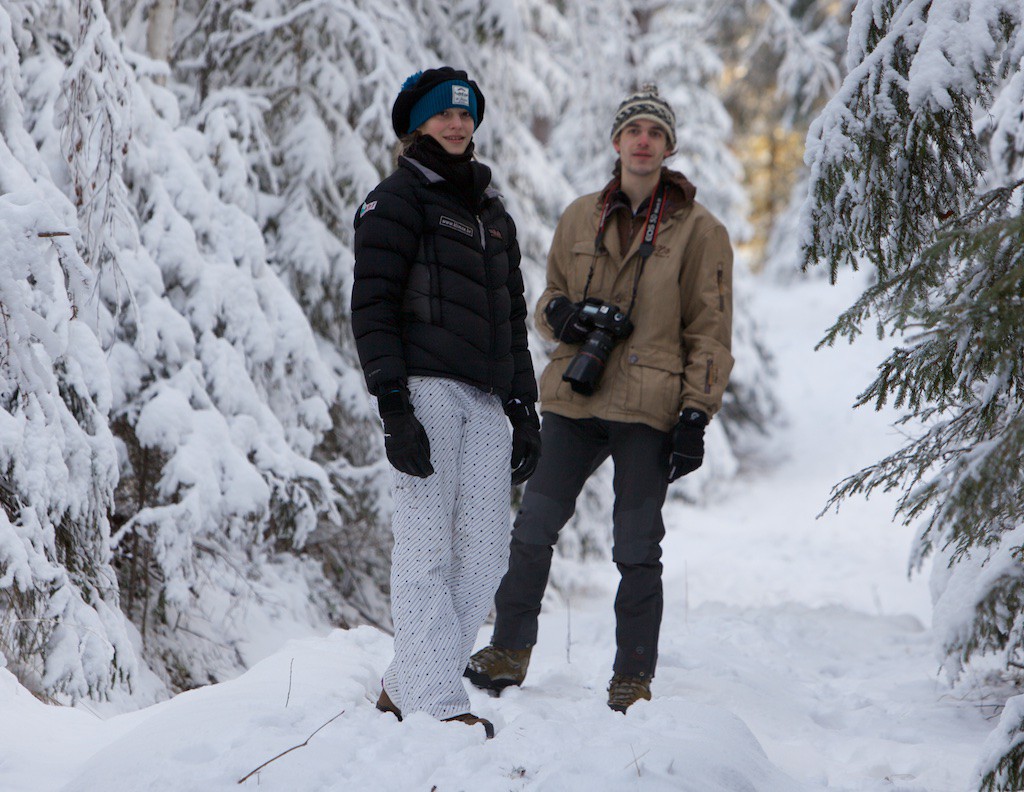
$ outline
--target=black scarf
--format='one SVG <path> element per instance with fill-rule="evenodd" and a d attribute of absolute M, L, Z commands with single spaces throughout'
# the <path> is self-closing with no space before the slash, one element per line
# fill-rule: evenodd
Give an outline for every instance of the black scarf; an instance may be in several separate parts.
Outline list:
<path fill-rule="evenodd" d="M 472 141 L 462 155 L 449 154 L 432 136 L 422 134 L 406 149 L 405 156 L 415 160 L 439 175 L 445 180 L 445 189 L 466 206 L 475 211 L 483 194 L 490 182 L 491 174 L 489 167 L 473 160 L 474 145 Z"/>

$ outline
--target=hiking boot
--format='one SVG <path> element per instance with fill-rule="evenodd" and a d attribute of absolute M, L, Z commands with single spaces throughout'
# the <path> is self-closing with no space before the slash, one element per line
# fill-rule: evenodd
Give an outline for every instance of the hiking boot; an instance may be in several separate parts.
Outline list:
<path fill-rule="evenodd" d="M 608 688 L 608 706 L 613 710 L 623 713 L 633 704 L 641 699 L 651 700 L 650 677 L 614 674 Z"/>
<path fill-rule="evenodd" d="M 460 722 L 470 725 L 483 725 L 485 732 L 487 738 L 493 738 L 494 734 L 494 728 L 492 723 L 485 719 L 476 716 L 470 713 L 465 714 L 445 719 L 445 722 Z M 403 719 L 401 712 L 390 698 L 386 691 L 382 689 L 381 693 L 375 706 L 379 711 L 392 714 L 401 722 Z"/>
<path fill-rule="evenodd" d="M 464 714 L 444 719 L 444 722 L 460 722 L 469 725 L 475 725 L 479 724 L 484 727 L 486 738 L 489 739 L 494 737 L 495 731 L 492 723 L 486 719 L 476 716 L 471 713 Z"/>
<path fill-rule="evenodd" d="M 470 659 L 463 675 L 479 688 L 493 691 L 499 695 L 504 688 L 514 685 L 518 686 L 522 684 L 526 675 L 532 648 L 520 649 L 505 649 L 491 645 L 475 653 Z"/>
<path fill-rule="evenodd" d="M 385 690 L 382 690 L 375 707 L 380 711 L 393 714 L 400 722 L 403 720 L 401 712 L 391 699 Z"/>

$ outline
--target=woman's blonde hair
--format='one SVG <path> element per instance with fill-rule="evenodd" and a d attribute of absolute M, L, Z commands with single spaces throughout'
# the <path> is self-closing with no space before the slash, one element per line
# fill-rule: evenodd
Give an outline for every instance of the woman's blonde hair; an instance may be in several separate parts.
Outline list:
<path fill-rule="evenodd" d="M 397 165 L 398 157 L 405 155 L 412 146 L 423 134 L 419 129 L 415 129 L 399 138 L 394 150 L 394 164 Z"/>

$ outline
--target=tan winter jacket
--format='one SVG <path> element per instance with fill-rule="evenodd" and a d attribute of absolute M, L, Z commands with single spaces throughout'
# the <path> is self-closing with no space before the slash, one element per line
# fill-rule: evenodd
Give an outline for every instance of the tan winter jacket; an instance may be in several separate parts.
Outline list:
<path fill-rule="evenodd" d="M 542 410 L 575 419 L 595 417 L 613 421 L 644 423 L 666 432 L 676 424 L 681 408 L 694 407 L 712 416 L 719 410 L 733 362 L 731 351 L 732 297 L 732 251 L 725 227 L 705 208 L 693 200 L 694 189 L 678 174 L 664 171 L 674 182 L 686 184 L 686 193 L 674 187 L 657 233 L 654 253 L 649 257 L 642 274 L 632 318 L 635 328 L 631 336 L 613 347 L 597 392 L 588 397 L 575 393 L 561 377 L 580 345 L 559 342 L 539 382 Z M 535 319 L 538 328 L 550 341 L 555 339 L 543 313 L 550 300 L 562 294 L 574 302 L 582 300 L 590 265 L 596 267 L 588 294 L 627 309 L 640 257 L 638 251 L 644 230 L 637 233 L 625 255 L 620 249 L 618 223 L 625 213 L 615 212 L 606 224 L 602 245 L 595 258 L 595 240 L 605 190 L 578 198 L 565 210 L 556 230 L 548 258 L 547 287 L 537 304 Z"/>

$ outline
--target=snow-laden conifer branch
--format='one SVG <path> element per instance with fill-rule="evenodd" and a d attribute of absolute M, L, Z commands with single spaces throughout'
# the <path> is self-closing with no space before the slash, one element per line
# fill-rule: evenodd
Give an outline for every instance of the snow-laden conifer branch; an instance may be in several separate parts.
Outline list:
<path fill-rule="evenodd" d="M 806 265 L 827 263 L 834 281 L 840 266 L 870 262 L 879 278 L 831 328 L 824 342 L 856 337 L 868 316 L 875 316 L 880 332 L 894 332 L 898 343 L 859 398 L 858 405 L 892 403 L 907 411 L 902 421 L 913 433 L 904 448 L 841 482 L 829 503 L 876 489 L 904 489 L 897 509 L 903 521 L 921 526 L 913 565 L 934 554 L 935 626 L 952 678 L 976 655 L 998 653 L 1009 674 L 1022 663 L 1020 531 L 1024 520 L 1024 477 L 1019 462 L 1024 455 L 1024 330 L 1019 319 L 1024 301 L 1024 116 L 1020 113 L 1024 9 L 1010 0 L 906 0 L 861 2 L 854 13 L 848 79 L 812 128 L 808 152 L 813 190 L 805 205 L 803 242 Z M 984 785 L 1022 776 L 1019 727 L 1008 714 L 1000 758 L 983 763 Z"/>
<path fill-rule="evenodd" d="M 26 130 L 22 100 L 22 68 L 7 12 L 0 7 L 0 181 L 5 187 L 0 202 L 0 310 L 4 347 L 0 355 L 0 605 L 5 615 L 0 626 L 0 651 L 25 684 L 43 696 L 104 697 L 120 686 L 130 684 L 136 671 L 136 659 L 120 609 L 110 553 L 108 512 L 117 478 L 115 443 L 107 424 L 112 388 L 95 330 L 85 322 L 94 277 L 75 247 L 71 229 L 77 229 L 74 208 L 49 180 L 44 161 Z"/>

